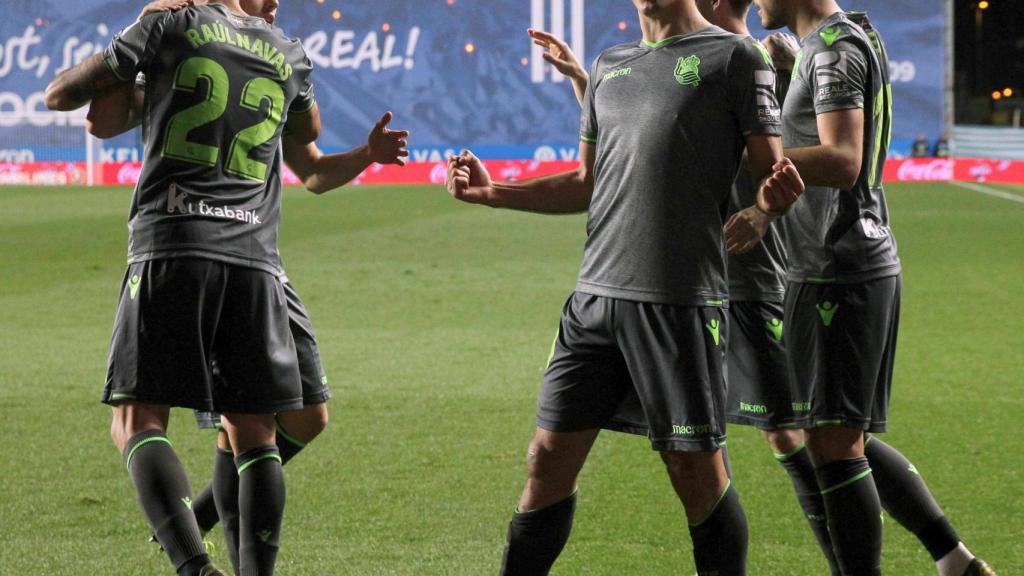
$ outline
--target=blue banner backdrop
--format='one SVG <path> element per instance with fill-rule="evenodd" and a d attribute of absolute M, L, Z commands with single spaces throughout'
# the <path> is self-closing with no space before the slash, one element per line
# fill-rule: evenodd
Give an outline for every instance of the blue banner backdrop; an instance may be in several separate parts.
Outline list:
<path fill-rule="evenodd" d="M 277 24 L 289 35 L 300 37 L 315 67 L 316 90 L 325 128 L 320 145 L 327 150 L 346 149 L 362 142 L 369 127 L 386 109 L 396 112 L 395 126 L 410 129 L 413 160 L 432 160 L 466 146 L 489 158 L 575 159 L 579 112 L 570 86 L 544 63 L 524 32 L 531 26 L 551 30 L 564 36 L 589 64 L 604 47 L 640 39 L 635 11 L 630 0 L 289 0 L 281 3 Z M 81 114 L 47 114 L 42 104 L 43 89 L 55 73 L 103 49 L 115 32 L 133 21 L 143 3 L 138 0 L 5 0 L 0 27 L 0 161 L 81 160 L 86 152 L 74 138 L 56 141 L 46 133 L 55 125 L 81 124 Z M 940 0 L 853 0 L 842 3 L 846 9 L 867 10 L 886 41 L 891 56 L 896 109 L 894 152 L 902 152 L 918 132 L 933 138 L 942 131 L 944 14 Z M 105 145 L 101 154 L 108 160 L 129 160 L 139 157 L 137 136 L 125 136 Z M 754 35 L 764 35 L 754 7 L 749 18 Z"/>

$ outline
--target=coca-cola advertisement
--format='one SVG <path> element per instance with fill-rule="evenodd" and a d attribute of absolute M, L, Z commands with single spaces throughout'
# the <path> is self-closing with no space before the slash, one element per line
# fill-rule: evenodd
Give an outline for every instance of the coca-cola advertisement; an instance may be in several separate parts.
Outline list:
<path fill-rule="evenodd" d="M 1007 183 L 1024 183 L 1024 161 L 976 158 L 904 158 L 887 160 L 883 177 L 884 181 L 908 182 L 953 181 Z"/>
<path fill-rule="evenodd" d="M 903 158 L 887 160 L 883 176 L 885 182 L 946 182 L 951 181 L 1005 183 L 1024 183 L 1024 161 L 972 158 Z M 86 162 L 0 162 L 0 184 L 26 184 L 49 185 L 90 184 L 89 168 Z M 394 165 L 373 165 L 353 180 L 352 184 L 439 184 L 444 182 L 446 166 L 444 161 L 409 162 L 404 168 Z M 483 160 L 493 177 L 504 180 L 519 180 L 552 174 L 574 169 L 578 162 L 565 160 L 542 161 L 528 160 Z M 92 173 L 92 185 L 135 185 L 141 173 L 141 161 L 95 163 Z M 301 180 L 285 167 L 282 180 L 287 185 L 301 185 Z"/>

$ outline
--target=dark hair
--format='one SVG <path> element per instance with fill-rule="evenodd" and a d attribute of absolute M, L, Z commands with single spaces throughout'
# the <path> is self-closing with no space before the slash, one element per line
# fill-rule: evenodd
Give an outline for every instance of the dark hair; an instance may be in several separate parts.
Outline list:
<path fill-rule="evenodd" d="M 752 0 L 728 0 L 732 9 L 736 14 L 740 16 L 744 16 L 752 4 Z"/>

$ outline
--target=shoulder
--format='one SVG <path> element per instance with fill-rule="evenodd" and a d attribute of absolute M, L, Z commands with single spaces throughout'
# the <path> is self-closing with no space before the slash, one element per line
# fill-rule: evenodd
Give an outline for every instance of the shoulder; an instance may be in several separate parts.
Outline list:
<path fill-rule="evenodd" d="M 625 61 L 644 53 L 644 49 L 636 42 L 631 42 L 613 46 L 602 51 L 595 61 L 595 65 L 615 67 Z"/>
<path fill-rule="evenodd" d="M 643 49 L 636 43 L 624 43 L 606 49 L 599 54 L 592 64 L 590 73 L 591 77 L 599 83 L 605 74 L 615 69 L 619 68 L 643 53 Z"/>
<path fill-rule="evenodd" d="M 862 52 L 867 53 L 871 51 L 870 41 L 862 29 L 844 16 L 843 16 L 817 30 L 803 39 L 803 50 L 807 56 L 825 52 Z"/>

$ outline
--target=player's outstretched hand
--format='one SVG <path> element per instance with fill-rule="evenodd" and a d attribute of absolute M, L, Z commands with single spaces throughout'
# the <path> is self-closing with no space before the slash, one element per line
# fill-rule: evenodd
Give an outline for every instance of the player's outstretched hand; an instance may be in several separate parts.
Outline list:
<path fill-rule="evenodd" d="M 782 215 L 798 200 L 800 195 L 804 192 L 805 186 L 795 166 L 789 158 L 784 158 L 772 167 L 773 173 L 762 182 L 757 194 L 757 206 L 766 213 L 774 215 Z"/>
<path fill-rule="evenodd" d="M 733 214 L 727 222 L 724 228 L 727 251 L 731 255 L 739 255 L 750 251 L 759 243 L 767 232 L 772 220 L 771 216 L 754 205 Z"/>
<path fill-rule="evenodd" d="M 546 50 L 542 55 L 545 61 L 551 64 L 561 73 L 572 80 L 585 80 L 587 75 L 578 58 L 564 41 L 549 33 L 531 28 L 526 31 L 535 44 Z"/>
<path fill-rule="evenodd" d="M 175 12 L 191 6 L 205 4 L 205 1 L 199 0 L 154 0 L 145 6 L 139 16 L 140 19 L 147 15 L 159 12 Z"/>
<path fill-rule="evenodd" d="M 403 167 L 410 152 L 406 149 L 409 132 L 405 130 L 392 130 L 387 127 L 393 117 L 392 112 L 387 111 L 374 126 L 368 136 L 367 143 L 369 157 L 372 162 L 383 164 L 396 164 Z"/>
<path fill-rule="evenodd" d="M 776 32 L 768 36 L 762 40 L 762 44 L 766 47 L 776 69 L 780 71 L 791 71 L 794 66 L 796 54 L 800 49 L 798 42 L 792 35 L 780 32 Z"/>
<path fill-rule="evenodd" d="M 447 165 L 446 189 L 450 195 L 457 199 L 468 202 L 480 202 L 484 200 L 479 192 L 491 186 L 492 182 L 489 174 L 482 162 L 471 151 L 464 150 L 457 156 L 450 156 Z"/>

